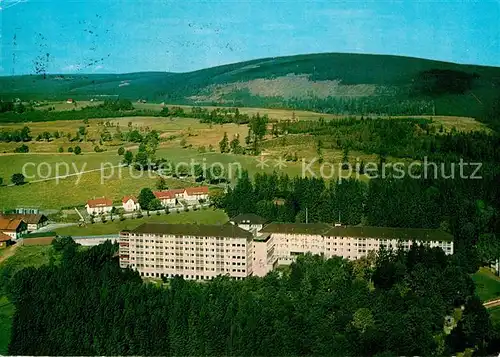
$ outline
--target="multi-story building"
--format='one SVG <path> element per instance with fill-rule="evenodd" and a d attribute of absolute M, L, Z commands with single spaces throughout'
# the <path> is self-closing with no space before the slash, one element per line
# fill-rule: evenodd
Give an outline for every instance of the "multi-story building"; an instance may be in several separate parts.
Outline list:
<path fill-rule="evenodd" d="M 250 275 L 263 276 L 278 266 L 289 265 L 296 260 L 297 256 L 307 253 L 321 255 L 327 258 L 338 256 L 351 260 L 355 260 L 367 255 L 371 251 L 378 251 L 381 247 L 409 249 L 412 244 L 423 244 L 440 248 L 447 254 L 453 254 L 453 237 L 442 230 L 370 227 L 333 226 L 321 223 L 308 224 L 282 223 L 272 223 L 263 227 L 256 235 L 249 231 L 242 229 L 235 222 L 221 225 L 175 224 L 146 223 L 130 231 L 121 231 L 119 241 L 120 263 L 122 267 L 130 267 L 140 272 L 141 276 L 158 278 L 179 275 L 186 279 L 205 280 L 220 275 L 226 275 L 240 280 Z"/>
<path fill-rule="evenodd" d="M 252 243 L 253 235 L 249 232 L 231 224 L 217 225 L 179 224 L 145 223 L 133 230 L 120 232 L 119 244 L 120 265 L 137 270 L 141 276 L 159 278 L 179 275 L 186 279 L 205 280 L 221 275 L 227 275 L 236 279 L 242 279 L 252 274 Z"/>
<path fill-rule="evenodd" d="M 430 229 L 420 229 L 369 227 L 333 226 L 321 223 L 311 224 L 300 224 L 272 223 L 264 227 L 259 233 L 265 238 L 254 244 L 253 256 L 254 268 L 254 275 L 263 276 L 277 266 L 290 264 L 295 261 L 297 256 L 307 253 L 318 254 L 327 258 L 338 256 L 351 260 L 355 260 L 367 255 L 369 251 L 378 251 L 381 247 L 408 250 L 412 244 L 424 244 L 434 247 L 439 247 L 447 254 L 453 254 L 453 238 L 450 234 L 440 230 Z"/>

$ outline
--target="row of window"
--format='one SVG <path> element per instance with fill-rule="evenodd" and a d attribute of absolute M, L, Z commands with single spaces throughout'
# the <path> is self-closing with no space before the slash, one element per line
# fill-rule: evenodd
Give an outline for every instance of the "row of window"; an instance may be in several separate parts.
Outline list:
<path fill-rule="evenodd" d="M 158 273 L 140 272 L 140 275 L 144 277 L 148 277 L 165 278 L 163 277 L 170 278 L 174 278 L 175 276 L 179 276 L 185 279 L 198 280 L 210 280 L 214 278 L 215 277 L 211 277 L 202 275 L 190 275 L 188 274 L 184 276 L 183 274 L 168 274 Z M 242 280 L 245 278 L 241 277 L 234 277 L 234 279 L 238 280 Z"/>

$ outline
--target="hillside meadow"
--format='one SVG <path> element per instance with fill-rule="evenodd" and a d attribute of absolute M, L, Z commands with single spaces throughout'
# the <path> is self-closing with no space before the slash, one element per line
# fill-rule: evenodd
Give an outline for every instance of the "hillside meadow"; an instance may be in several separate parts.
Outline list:
<path fill-rule="evenodd" d="M 83 227 L 73 226 L 56 229 L 56 233 L 60 235 L 82 236 L 95 235 L 117 234 L 122 230 L 133 229 L 144 223 L 178 223 L 201 224 L 225 224 L 228 220 L 227 215 L 221 210 L 207 209 L 203 210 L 164 214 L 159 215 L 153 214 L 149 217 L 137 218 L 133 219 L 129 218 L 123 221 L 116 219 L 112 222 L 88 224 Z"/>

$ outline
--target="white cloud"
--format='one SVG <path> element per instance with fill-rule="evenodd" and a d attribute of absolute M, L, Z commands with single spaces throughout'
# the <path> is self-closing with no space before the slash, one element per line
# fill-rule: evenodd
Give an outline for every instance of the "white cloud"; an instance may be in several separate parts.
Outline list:
<path fill-rule="evenodd" d="M 77 64 L 73 64 L 63 67 L 62 70 L 65 71 L 72 72 L 77 71 L 81 69 L 81 66 Z"/>

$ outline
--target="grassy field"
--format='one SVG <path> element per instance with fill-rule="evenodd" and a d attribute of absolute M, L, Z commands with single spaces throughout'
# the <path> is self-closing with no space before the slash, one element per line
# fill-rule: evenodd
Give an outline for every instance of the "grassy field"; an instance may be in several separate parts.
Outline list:
<path fill-rule="evenodd" d="M 494 275 L 489 269 L 485 268 L 480 268 L 478 272 L 473 275 L 472 278 L 476 286 L 476 291 L 478 295 L 482 301 L 487 301 L 495 299 L 500 297 L 500 278 Z"/>
<path fill-rule="evenodd" d="M 127 219 L 121 222 L 117 219 L 113 222 L 91 224 L 86 227 L 81 227 L 75 226 L 58 229 L 55 231 L 60 235 L 66 235 L 77 236 L 94 235 L 117 234 L 119 231 L 127 229 L 133 229 L 142 224 L 147 222 L 164 223 L 175 223 L 222 224 L 228 221 L 227 215 L 222 210 L 216 210 L 208 209 L 204 210 L 175 213 L 171 213 L 167 215 L 163 214 L 159 216 L 155 214 L 138 219 Z"/>
<path fill-rule="evenodd" d="M 12 174 L 22 172 L 24 167 L 28 182 L 48 178 L 56 178 L 56 166 L 59 165 L 59 175 L 72 174 L 85 171 L 100 169 L 103 164 L 104 170 L 85 173 L 81 175 L 68 177 L 63 179 L 29 183 L 22 186 L 0 186 L 0 209 L 14 208 L 18 206 L 24 206 L 55 209 L 63 207 L 84 205 L 89 198 L 105 196 L 119 202 L 124 195 L 137 194 L 144 187 L 154 188 L 157 178 L 156 173 L 146 173 L 140 178 L 138 172 L 129 168 L 113 169 L 109 167 L 120 163 L 121 157 L 114 152 L 106 152 L 79 155 L 55 154 L 34 154 L 0 155 L 0 177 L 4 178 L 4 183 L 9 183 Z M 286 153 L 287 147 L 269 148 L 262 157 L 265 161 L 262 167 L 259 162 L 260 157 L 209 152 L 201 153 L 196 149 L 183 149 L 174 144 L 160 146 L 156 154 L 158 158 L 164 158 L 176 164 L 182 162 L 187 164 L 196 163 L 203 165 L 208 169 L 216 163 L 231 177 L 236 178 L 238 170 L 247 169 L 252 176 L 260 172 L 272 173 L 274 171 L 292 176 L 302 175 L 303 162 L 286 162 L 286 166 L 277 167 L 278 159 Z M 190 186 L 194 184 L 192 180 L 167 179 L 168 186 L 173 188 Z M 325 151 L 325 161 L 340 163 L 341 152 Z M 311 147 L 302 146 L 302 151 L 298 149 L 298 154 L 311 158 L 315 156 Z M 312 167 L 315 173 L 319 175 L 319 164 L 315 163 Z M 69 171 L 64 167 L 63 163 L 69 164 Z M 362 159 L 367 160 L 370 156 L 364 155 Z M 356 152 L 350 157 L 355 158 Z M 334 178 L 339 173 L 335 171 Z M 310 163 L 308 159 L 304 163 Z"/>
<path fill-rule="evenodd" d="M 488 309 L 488 311 L 490 315 L 491 323 L 492 321 L 493 326 L 497 328 L 500 327 L 500 305 L 499 307 L 495 307 L 490 309 Z"/>

